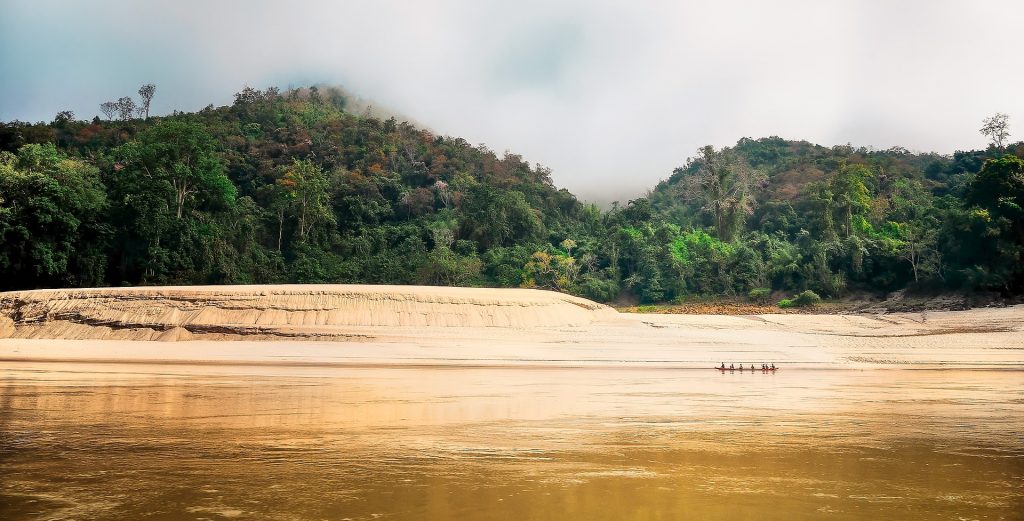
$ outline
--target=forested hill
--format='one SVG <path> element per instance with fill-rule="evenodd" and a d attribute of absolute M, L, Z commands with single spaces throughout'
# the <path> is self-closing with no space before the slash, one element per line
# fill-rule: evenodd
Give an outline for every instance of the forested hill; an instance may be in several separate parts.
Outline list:
<path fill-rule="evenodd" d="M 0 128 L 0 144 L 6 154 L 0 163 L 0 289 L 32 287 L 222 283 L 335 282 L 520 285 L 519 273 L 533 252 L 554 237 L 570 235 L 565 223 L 576 223 L 584 209 L 571 193 L 553 187 L 548 170 L 508 153 L 502 156 L 458 138 L 440 136 L 405 123 L 346 112 L 347 96 L 332 89 L 258 90 L 246 89 L 236 95 L 233 105 L 164 117 L 139 118 L 133 106 L 119 112 L 115 102 L 107 120 L 79 121 L 63 113 L 51 124 L 7 124 Z"/>
<path fill-rule="evenodd" d="M 848 146 L 827 147 L 772 137 L 755 140 L 744 138 L 735 145 L 718 151 L 706 146 L 650 193 L 646 201 L 653 222 L 668 222 L 690 231 L 684 242 L 719 252 L 708 257 L 734 258 L 734 264 L 720 262 L 721 278 L 697 278 L 711 282 L 708 286 L 687 286 L 683 292 L 738 292 L 752 285 L 775 288 L 807 288 L 834 297 L 850 290 L 889 291 L 907 287 L 936 291 L 989 289 L 1008 295 L 1024 291 L 1024 223 L 1021 209 L 1024 204 L 1024 143 L 946 155 L 912 153 L 900 147 L 878 151 Z"/>
<path fill-rule="evenodd" d="M 932 291 L 997 291 L 1009 297 L 1024 290 L 1024 144 L 1003 146 L 1004 132 L 988 150 L 942 155 L 820 146 L 775 138 L 744 140 L 724 150 L 704 149 L 646 196 L 603 212 L 554 187 L 548 170 L 512 154 L 497 155 L 486 148 L 349 108 L 349 97 L 332 88 L 238 92 L 232 105 L 161 117 L 147 115 L 154 89 L 143 87 L 141 104 L 127 97 L 101 105 L 106 118 L 81 121 L 65 111 L 49 123 L 0 125 L 0 290 L 41 287 L 221 283 L 336 282 L 543 287 L 603 300 L 673 301 L 691 295 L 740 295 L 765 300 L 809 290 L 831 298 L 862 290 L 879 294 L 903 288 Z"/>

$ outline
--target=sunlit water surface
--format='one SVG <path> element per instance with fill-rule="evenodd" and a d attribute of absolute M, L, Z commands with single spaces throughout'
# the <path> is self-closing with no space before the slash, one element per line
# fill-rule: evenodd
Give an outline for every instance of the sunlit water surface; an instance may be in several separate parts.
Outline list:
<path fill-rule="evenodd" d="M 600 520 L 889 519 L 1024 520 L 1024 376 L 1017 371 L 815 370 L 720 374 L 716 371 L 612 369 L 293 368 L 0 363 L 0 519 L 389 519 Z"/>

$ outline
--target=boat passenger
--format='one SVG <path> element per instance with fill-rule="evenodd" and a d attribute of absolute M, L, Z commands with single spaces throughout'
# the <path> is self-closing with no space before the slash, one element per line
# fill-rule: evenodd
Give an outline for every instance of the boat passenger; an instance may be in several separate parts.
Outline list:
<path fill-rule="evenodd" d="M 776 368 L 774 364 L 775 363 L 771 363 L 770 369 L 773 370 L 777 369 Z"/>
<path fill-rule="evenodd" d="M 735 368 L 734 369 L 734 364 L 730 364 L 729 368 L 730 370 L 734 370 Z"/>
<path fill-rule="evenodd" d="M 724 361 L 719 368 L 719 369 L 724 370 L 726 369 L 726 367 L 724 363 Z"/>

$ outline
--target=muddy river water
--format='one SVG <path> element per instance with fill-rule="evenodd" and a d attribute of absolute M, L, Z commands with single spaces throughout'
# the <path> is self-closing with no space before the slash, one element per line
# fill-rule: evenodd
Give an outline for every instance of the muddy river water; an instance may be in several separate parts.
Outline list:
<path fill-rule="evenodd" d="M 775 374 L 636 368 L 386 368 L 222 366 L 0 362 L 0 519 L 179 519 L 616 520 L 875 519 L 1024 520 L 1024 372 L 1005 370 L 864 370 L 784 369 Z"/>

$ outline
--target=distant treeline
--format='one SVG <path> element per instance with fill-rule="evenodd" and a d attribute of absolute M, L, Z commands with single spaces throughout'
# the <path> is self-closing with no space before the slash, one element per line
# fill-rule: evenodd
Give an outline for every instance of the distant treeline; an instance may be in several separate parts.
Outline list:
<path fill-rule="evenodd" d="M 886 292 L 899 289 L 993 291 L 1009 296 L 1024 293 L 1024 143 L 1006 145 L 1006 117 L 990 118 L 984 131 L 994 142 L 987 150 L 944 155 L 911 153 L 899 147 L 881 152 L 847 146 L 826 147 L 778 138 L 745 139 L 726 149 L 704 148 L 646 196 L 604 211 L 554 187 L 547 168 L 400 122 L 346 111 L 347 95 L 333 88 L 242 90 L 230 106 L 160 117 L 147 115 L 155 87 L 140 88 L 141 104 L 125 98 L 102 104 L 107 120 L 80 121 L 63 111 L 50 123 L 0 123 L 0 290 L 73 286 L 277 283 L 381 283 L 551 288 L 599 300 L 673 301 L 692 295 L 746 295 L 765 300 L 773 293 L 811 291 L 832 298 L 851 291 Z"/>

